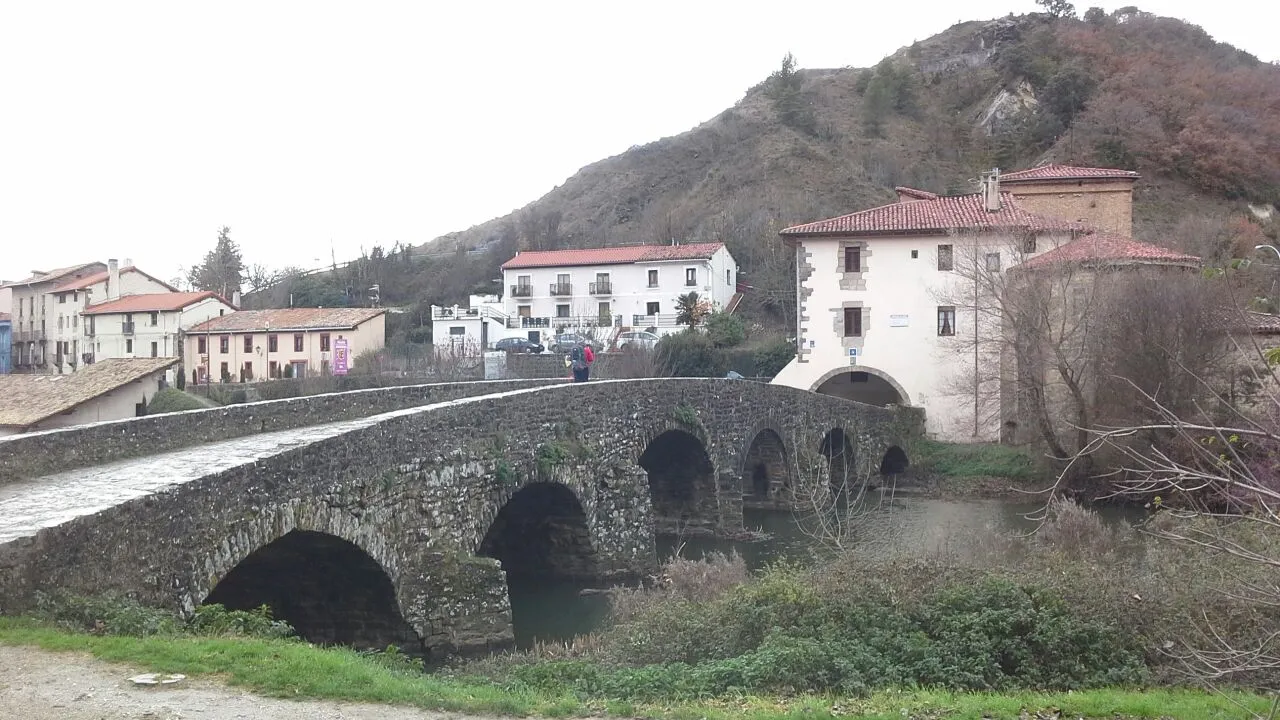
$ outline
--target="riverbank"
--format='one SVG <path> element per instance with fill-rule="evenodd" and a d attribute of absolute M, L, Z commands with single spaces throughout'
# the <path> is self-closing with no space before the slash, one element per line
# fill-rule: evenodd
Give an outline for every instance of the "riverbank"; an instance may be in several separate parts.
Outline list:
<path fill-rule="evenodd" d="M 398 661 L 362 656 L 348 650 L 322 649 L 295 641 L 244 638 L 100 637 L 49 628 L 29 620 L 0 618 L 0 716 L 40 720 L 96 720 L 102 717 L 199 717 L 209 720 L 263 720 L 285 716 L 305 720 L 445 720 L 444 712 L 483 716 L 620 717 L 725 720 L 857 717 L 900 720 L 1059 717 L 1118 720 L 1181 718 L 1210 720 L 1241 717 L 1243 711 L 1265 713 L 1268 699 L 1246 694 L 1217 695 L 1193 690 L 1140 691 L 1111 689 L 1065 693 L 1015 693 L 885 692 L 859 698 L 818 695 L 783 697 L 740 696 L 721 700 L 636 704 L 536 691 L 514 684 L 504 686 L 476 679 L 438 678 L 396 666 Z M 143 671 L 187 674 L 189 679 L 172 687 L 136 687 L 126 679 Z"/>

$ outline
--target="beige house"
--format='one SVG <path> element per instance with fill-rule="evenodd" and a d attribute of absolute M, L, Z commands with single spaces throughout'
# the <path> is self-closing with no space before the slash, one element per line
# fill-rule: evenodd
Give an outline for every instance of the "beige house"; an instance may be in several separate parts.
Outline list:
<path fill-rule="evenodd" d="M 48 271 L 32 271 L 31 276 L 21 280 L 6 282 L 0 289 L 6 291 L 11 308 L 12 324 L 12 367 L 15 372 L 48 372 L 58 339 L 57 326 L 57 301 L 53 292 L 55 287 L 108 270 L 107 266 L 99 261 L 63 267 Z"/>
<path fill-rule="evenodd" d="M 177 357 L 181 355 L 182 333 L 187 329 L 216 317 L 235 312 L 235 308 L 213 291 L 172 292 L 129 295 L 86 307 L 82 312 L 81 325 L 85 336 L 83 362 L 90 363 L 120 357 Z M 173 372 L 181 372 L 183 368 L 173 368 L 167 381 L 177 383 Z"/>
<path fill-rule="evenodd" d="M 140 358 L 136 359 L 112 359 L 90 365 L 73 374 L 22 374 L 0 375 L 0 436 L 127 418 L 145 414 L 146 405 L 160 388 L 163 377 L 169 368 L 179 362 L 177 358 Z"/>
<path fill-rule="evenodd" d="M 349 371 L 363 353 L 382 349 L 385 344 L 385 310 L 378 308 L 295 308 L 233 312 L 196 325 L 184 334 L 184 373 L 190 382 L 248 382 L 272 378 L 317 376 Z M 345 358 L 340 356 L 345 345 Z"/>

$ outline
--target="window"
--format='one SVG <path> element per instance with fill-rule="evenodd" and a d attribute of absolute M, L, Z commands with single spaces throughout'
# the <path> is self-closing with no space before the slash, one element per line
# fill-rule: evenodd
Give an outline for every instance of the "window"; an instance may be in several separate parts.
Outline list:
<path fill-rule="evenodd" d="M 78 325 L 78 315 L 73 315 L 72 318 L 72 327 L 77 329 Z"/>
<path fill-rule="evenodd" d="M 911 253 L 911 258 L 914 259 L 918 259 L 919 251 L 917 250 L 912 250 Z"/>
<path fill-rule="evenodd" d="M 558 273 L 557 276 L 557 285 L 570 285 L 570 275 L 567 273 Z"/>
<path fill-rule="evenodd" d="M 531 275 L 518 275 L 517 278 L 517 286 L 522 288 L 527 287 L 531 287 Z"/>
<path fill-rule="evenodd" d="M 647 271 L 648 287 L 652 288 L 658 287 L 658 269 L 650 269 Z"/>
<path fill-rule="evenodd" d="M 660 312 L 660 302 L 648 302 L 646 305 L 646 315 L 657 316 Z"/>
<path fill-rule="evenodd" d="M 253 369 L 253 365 L 252 361 L 246 361 L 241 372 L 242 377 L 242 381 L 250 381 L 254 379 Z"/>
<path fill-rule="evenodd" d="M 732 285 L 731 270 L 726 268 L 725 273 L 725 281 L 726 285 Z"/>
<path fill-rule="evenodd" d="M 304 349 L 304 334 L 295 334 L 293 337 L 293 348 L 295 352 L 302 352 Z"/>
<path fill-rule="evenodd" d="M 320 334 L 320 349 L 322 352 L 326 352 L 330 351 L 330 334 Z"/>
<path fill-rule="evenodd" d="M 862 337 L 862 314 L 863 308 L 844 308 L 844 337 Z"/>
<path fill-rule="evenodd" d="M 1000 254 L 998 253 L 989 253 L 985 255 L 985 260 L 986 270 L 994 272 L 1000 270 L 1001 263 Z"/>
<path fill-rule="evenodd" d="M 253 339 L 252 335 L 245 335 L 243 339 L 243 345 L 245 353 L 253 353 Z"/>
<path fill-rule="evenodd" d="M 951 306 L 940 306 L 937 308 L 938 336 L 955 336 L 955 307 Z"/>
<path fill-rule="evenodd" d="M 569 309 L 570 311 L 570 306 L 566 304 L 556 305 L 556 313 L 557 317 L 562 317 L 562 318 L 570 316 Z"/>
<path fill-rule="evenodd" d="M 60 331 L 63 327 L 63 316 L 59 316 L 58 319 L 58 328 Z"/>
<path fill-rule="evenodd" d="M 949 271 L 953 270 L 953 245 L 939 245 L 937 249 L 939 254 L 937 254 L 938 260 L 937 269 L 940 271 Z"/>
<path fill-rule="evenodd" d="M 230 377 L 229 368 L 229 364 L 225 361 L 220 363 L 220 379 L 225 382 L 229 381 Z"/>
<path fill-rule="evenodd" d="M 207 353 L 207 337 L 202 336 L 197 338 L 197 353 L 202 355 Z"/>
<path fill-rule="evenodd" d="M 125 344 L 125 354 L 132 354 L 133 350 L 133 339 L 126 339 Z"/>
<path fill-rule="evenodd" d="M 268 364 L 268 374 L 269 378 L 279 378 L 279 370 L 277 361 L 272 360 Z"/>
<path fill-rule="evenodd" d="M 686 268 L 685 273 L 685 286 L 695 286 L 697 283 L 697 272 L 696 268 Z"/>
<path fill-rule="evenodd" d="M 158 325 L 158 312 L 150 312 L 150 326 L 154 327 Z"/>
<path fill-rule="evenodd" d="M 268 340 L 268 352 L 278 352 L 278 335 L 269 335 Z"/>
<path fill-rule="evenodd" d="M 861 272 L 861 265 L 860 261 L 861 247 L 846 247 L 845 251 L 844 272 L 849 273 L 856 273 Z"/>
<path fill-rule="evenodd" d="M 1023 239 L 1023 253 L 1030 254 L 1037 252 L 1037 238 L 1033 235 Z"/>
<path fill-rule="evenodd" d="M 66 296 L 65 294 L 61 294 L 60 296 L 59 294 L 59 304 L 65 304 L 66 302 Z"/>
<path fill-rule="evenodd" d="M 158 357 L 158 342 L 150 342 L 150 356 L 153 358 Z"/>
<path fill-rule="evenodd" d="M 230 335 L 224 335 L 220 337 L 220 353 L 225 354 L 229 353 L 230 339 Z"/>
<path fill-rule="evenodd" d="M 462 336 L 466 334 L 466 328 L 463 326 L 452 326 L 448 329 L 451 336 Z"/>

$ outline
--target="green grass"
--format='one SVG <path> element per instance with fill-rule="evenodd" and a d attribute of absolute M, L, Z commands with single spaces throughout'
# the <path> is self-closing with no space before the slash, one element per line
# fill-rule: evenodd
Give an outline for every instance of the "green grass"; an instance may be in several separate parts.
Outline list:
<path fill-rule="evenodd" d="M 880 692 L 864 698 L 807 695 L 788 698 L 737 697 L 691 702 L 637 704 L 532 690 L 515 683 L 499 683 L 476 678 L 429 675 L 389 665 L 348 650 L 318 648 L 298 641 L 228 638 L 94 636 L 55 629 L 28 619 L 0 617 L 0 644 L 37 646 L 48 650 L 85 652 L 106 661 L 125 663 L 151 671 L 213 676 L 270 697 L 306 697 L 394 704 L 471 713 L 560 717 L 607 715 L 685 720 L 794 720 L 848 716 L 885 719 L 942 719 L 1017 718 L 1022 710 L 1060 709 L 1063 717 L 1104 718 L 1181 718 L 1209 720 L 1243 717 L 1246 710 L 1262 714 L 1270 707 L 1267 698 L 1244 694 L 1224 696 L 1192 690 L 1105 690 L 1065 693 L 957 693 L 918 690 Z"/>
<path fill-rule="evenodd" d="M 1031 480 L 1044 473 L 1031 455 L 1023 449 L 997 444 L 957 444 L 922 439 L 913 446 L 912 464 L 918 469 L 949 477 L 963 478 L 978 477 L 992 477 L 1016 480 Z"/>

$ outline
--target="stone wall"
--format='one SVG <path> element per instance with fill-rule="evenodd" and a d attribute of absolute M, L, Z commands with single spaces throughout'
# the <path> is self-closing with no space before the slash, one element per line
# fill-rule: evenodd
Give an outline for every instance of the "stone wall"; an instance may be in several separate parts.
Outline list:
<path fill-rule="evenodd" d="M 400 386 L 317 395 L 134 418 L 0 438 L 0 485 L 13 481 L 174 450 L 198 444 L 275 431 L 366 417 L 389 411 L 513 389 L 554 384 L 558 379 L 524 380 L 457 382 Z"/>
<path fill-rule="evenodd" d="M 511 391 L 426 406 L 336 435 L 289 446 L 271 455 L 50 527 L 0 547 L 0 613 L 30 610 L 37 591 L 60 588 L 79 593 L 125 592 L 143 602 L 190 611 L 250 555 L 296 530 L 327 534 L 359 548 L 388 576 L 400 617 L 362 617 L 360 624 L 384 638 L 405 621 L 433 654 L 481 651 L 510 644 L 512 634 L 504 571 L 496 561 L 475 557 L 501 511 L 518 491 L 534 483 L 559 483 L 577 498 L 596 566 L 601 575 L 646 572 L 656 564 L 653 514 L 647 475 L 637 463 L 651 441 L 670 429 L 684 431 L 702 440 L 715 477 L 714 497 L 702 497 L 722 529 L 741 529 L 741 471 L 754 438 L 767 429 L 778 435 L 791 458 L 813 456 L 832 427 L 843 429 L 858 457 L 877 460 L 890 446 L 907 444 L 922 424 L 918 413 L 865 406 L 780 386 L 725 380 L 669 379 L 568 384 Z M 330 629 L 313 619 L 320 635 L 338 636 L 340 619 Z"/>

